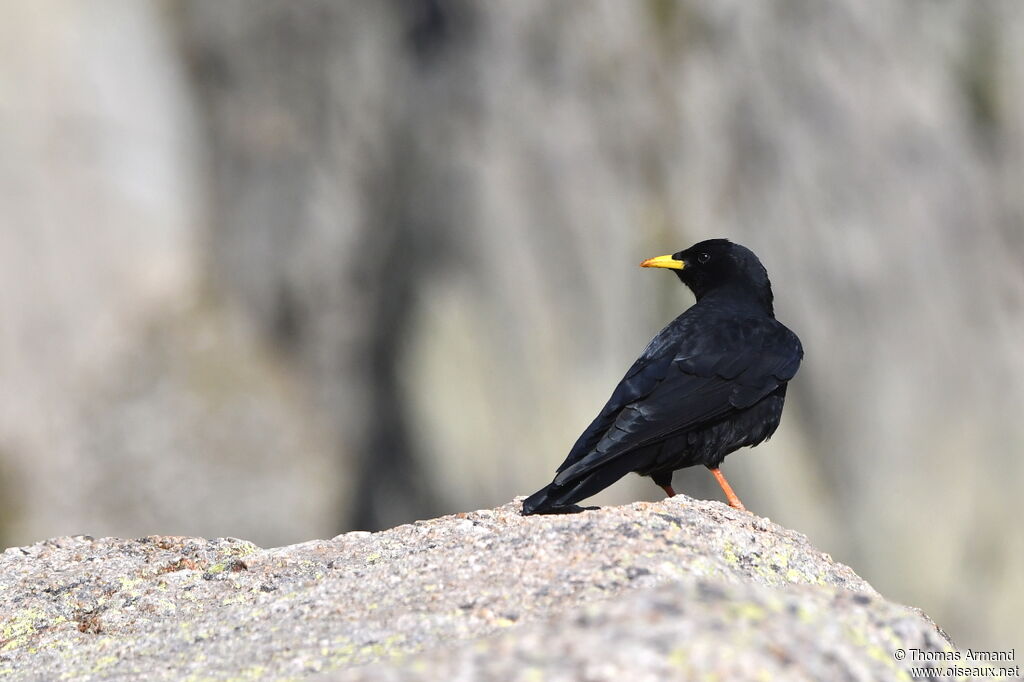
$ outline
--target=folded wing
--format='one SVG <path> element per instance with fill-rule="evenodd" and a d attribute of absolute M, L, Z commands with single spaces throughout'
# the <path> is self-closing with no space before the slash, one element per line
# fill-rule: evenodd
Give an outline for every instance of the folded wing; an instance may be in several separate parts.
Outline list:
<path fill-rule="evenodd" d="M 673 434 L 701 426 L 753 405 L 794 376 L 802 356 L 800 344 L 795 335 L 774 319 L 762 317 L 741 317 L 708 321 L 683 315 L 659 333 L 621 381 L 601 413 L 580 437 L 553 481 L 557 487 L 582 477 L 633 450 L 664 439 Z M 710 328 L 716 330 L 712 335 L 702 331 Z"/>

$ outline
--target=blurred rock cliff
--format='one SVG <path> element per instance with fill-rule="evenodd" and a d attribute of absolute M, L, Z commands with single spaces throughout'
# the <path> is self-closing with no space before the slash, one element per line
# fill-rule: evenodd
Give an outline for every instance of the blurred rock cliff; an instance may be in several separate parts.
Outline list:
<path fill-rule="evenodd" d="M 724 468 L 751 509 L 805 532 L 895 600 L 924 606 L 962 646 L 1010 647 L 1022 634 L 1024 538 L 1015 525 L 1022 511 L 1024 339 L 1024 9 L 1014 2 L 637 2 L 309 1 L 154 2 L 48 0 L 0 6 L 0 216 L 0 528 L 8 545 L 71 533 L 232 535 L 271 545 L 497 504 L 542 486 L 648 338 L 693 300 L 671 275 L 637 269 L 638 261 L 718 235 L 754 248 L 773 275 L 777 315 L 800 334 L 808 352 L 773 442 L 729 458 Z M 659 496 L 656 486 L 634 478 L 594 499 L 600 504 Z M 677 473 L 677 488 L 718 499 L 706 471 Z"/>

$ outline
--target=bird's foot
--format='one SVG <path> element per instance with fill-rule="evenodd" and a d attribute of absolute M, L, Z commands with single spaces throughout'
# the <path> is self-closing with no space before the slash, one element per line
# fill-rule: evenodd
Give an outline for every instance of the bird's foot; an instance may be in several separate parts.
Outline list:
<path fill-rule="evenodd" d="M 718 482 L 726 496 L 729 506 L 742 511 L 748 511 L 718 468 L 709 469 Z"/>

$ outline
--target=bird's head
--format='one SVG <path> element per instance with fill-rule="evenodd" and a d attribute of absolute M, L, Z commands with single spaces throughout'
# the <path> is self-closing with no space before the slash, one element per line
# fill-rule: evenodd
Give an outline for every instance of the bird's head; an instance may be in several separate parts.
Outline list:
<path fill-rule="evenodd" d="M 772 312 L 772 292 L 767 272 L 755 254 L 747 248 L 724 239 L 713 239 L 700 242 L 685 250 L 672 254 L 648 259 L 641 263 L 641 267 L 657 267 L 672 269 L 682 282 L 692 290 L 698 301 L 705 296 L 714 292 L 749 298 L 765 306 L 768 312 Z"/>

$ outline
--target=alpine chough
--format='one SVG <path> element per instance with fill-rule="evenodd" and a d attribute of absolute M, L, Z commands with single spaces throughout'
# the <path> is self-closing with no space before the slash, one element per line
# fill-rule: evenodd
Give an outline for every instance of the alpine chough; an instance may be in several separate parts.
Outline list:
<path fill-rule="evenodd" d="M 523 514 L 558 513 L 579 510 L 575 503 L 600 491 L 630 472 L 650 477 L 672 497 L 675 493 L 671 485 L 674 470 L 701 464 L 708 468 L 720 484 L 731 506 L 745 509 L 718 468 L 728 454 L 744 446 L 755 446 L 770 437 L 779 425 L 788 381 L 795 375 L 804 352 L 797 336 L 774 318 L 772 290 L 766 270 L 752 251 L 725 239 L 711 239 L 674 254 L 648 259 L 640 266 L 669 268 L 693 291 L 697 302 L 659 332 L 624 376 L 599 414 L 577 440 L 551 483 L 523 501 Z"/>

